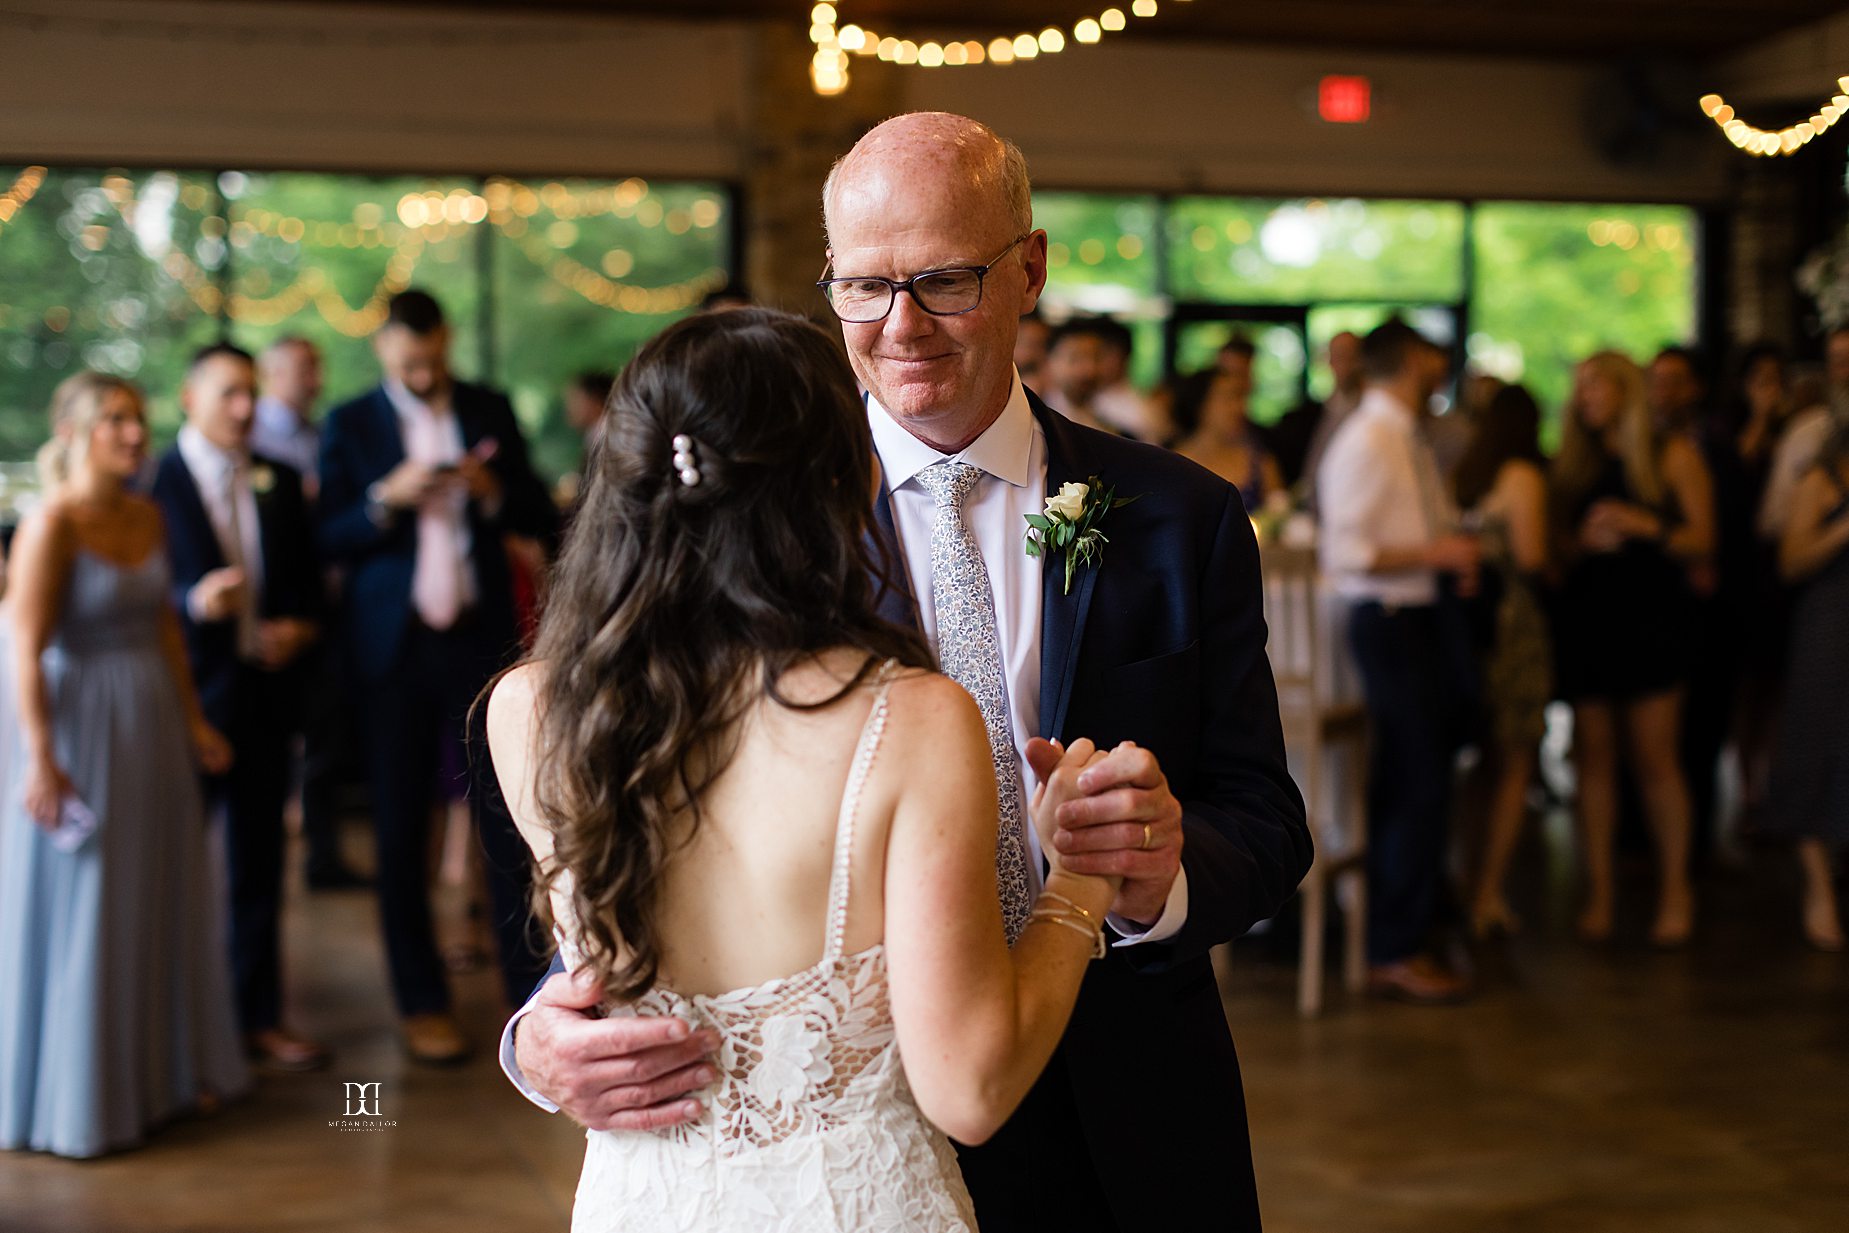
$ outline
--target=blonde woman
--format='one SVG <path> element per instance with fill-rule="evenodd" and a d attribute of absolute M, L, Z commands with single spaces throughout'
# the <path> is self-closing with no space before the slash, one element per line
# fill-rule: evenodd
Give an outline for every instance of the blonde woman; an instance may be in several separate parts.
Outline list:
<path fill-rule="evenodd" d="M 227 955 L 217 927 L 197 769 L 225 770 L 230 748 L 200 715 L 170 599 L 163 528 L 155 506 L 127 489 L 145 459 L 148 434 L 140 393 L 121 379 L 84 372 L 64 381 L 53 398 L 54 440 L 40 453 L 48 499 L 19 529 L 9 571 L 10 731 L 0 803 L 0 1147 L 87 1158 L 136 1144 L 150 1128 L 207 1102 L 237 1094 L 249 1084 L 232 1005 Z"/>
<path fill-rule="evenodd" d="M 1560 694 L 1574 704 L 1580 818 L 1589 895 L 1577 926 L 1582 939 L 1607 940 L 1614 920 L 1613 854 L 1620 750 L 1629 758 L 1656 846 L 1660 888 L 1650 940 L 1660 947 L 1680 947 L 1692 931 L 1694 904 L 1687 871 L 1690 819 L 1689 791 L 1678 761 L 1680 711 L 1689 668 L 1690 571 L 1710 561 L 1715 538 L 1711 482 L 1697 448 L 1684 437 L 1658 434 L 1645 401 L 1643 371 L 1621 353 L 1603 351 L 1581 363 L 1563 421 L 1562 445 L 1552 471 L 1552 505 L 1557 516 L 1559 557 L 1566 567 L 1555 620 Z"/>

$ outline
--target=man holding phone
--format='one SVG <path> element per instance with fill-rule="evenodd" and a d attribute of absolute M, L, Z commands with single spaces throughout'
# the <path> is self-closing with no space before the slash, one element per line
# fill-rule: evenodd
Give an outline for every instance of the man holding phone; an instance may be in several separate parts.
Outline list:
<path fill-rule="evenodd" d="M 414 288 L 395 295 L 373 343 L 385 378 L 378 388 L 330 412 L 321 442 L 320 534 L 323 551 L 347 570 L 342 617 L 363 715 L 378 849 L 377 887 L 391 980 L 410 1056 L 437 1066 L 464 1061 L 469 1048 L 450 1012 L 449 990 L 430 915 L 426 855 L 431 805 L 446 745 L 460 751 L 468 708 L 481 687 L 518 650 L 515 610 L 504 536 L 512 533 L 550 543 L 557 517 L 544 485 L 530 468 L 524 439 L 507 398 L 494 390 L 452 379 L 448 362 L 449 330 L 434 298 Z M 524 849 L 496 794 L 472 789 L 471 803 L 484 848 L 503 979 L 517 1005 L 546 966 L 531 944 Z"/>

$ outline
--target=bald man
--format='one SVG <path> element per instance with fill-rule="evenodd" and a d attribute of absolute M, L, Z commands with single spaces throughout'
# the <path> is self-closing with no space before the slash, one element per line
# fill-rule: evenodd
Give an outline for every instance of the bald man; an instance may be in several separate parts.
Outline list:
<path fill-rule="evenodd" d="M 1033 226 L 1025 160 L 983 124 L 933 112 L 898 117 L 873 129 L 834 168 L 823 191 L 832 276 L 822 282 L 862 386 L 884 476 L 876 512 L 904 561 L 906 589 L 887 591 L 889 619 L 917 625 L 986 709 L 1003 799 L 1029 791 L 1028 739 L 1090 737 L 1114 751 L 1080 783 L 1089 795 L 1062 808 L 1057 845 L 1072 870 L 1124 876 L 1109 918 L 1110 954 L 1091 967 L 1059 1050 L 1014 1117 L 985 1145 L 958 1153 L 984 1231 L 1258 1229 L 1259 1220 L 1239 1071 L 1207 952 L 1281 907 L 1311 863 L 1302 802 L 1287 773 L 1266 643 L 1256 543 L 1234 488 L 1179 457 L 1070 423 L 1024 389 L 1012 361 L 1020 317 L 1034 308 L 1047 276 L 1047 235 Z M 504 1037 L 503 1062 L 528 1095 L 596 1129 L 654 1128 L 706 1116 L 692 1094 L 711 1079 L 703 1024 L 588 1017 L 601 992 L 552 976 Z M 1139 500 L 1111 511 L 1100 525 L 1111 541 L 1101 561 L 1067 572 L 1062 553 L 1029 558 L 1021 536 L 1049 496 L 1094 477 Z M 987 576 L 981 629 L 962 623 L 957 644 L 940 643 L 932 557 L 971 553 L 981 563 L 938 574 L 950 588 Z M 1030 827 L 997 836 L 1002 906 L 1039 891 L 1040 856 Z M 933 544 L 948 499 L 965 534 Z M 961 474 L 946 499 L 945 469 Z"/>

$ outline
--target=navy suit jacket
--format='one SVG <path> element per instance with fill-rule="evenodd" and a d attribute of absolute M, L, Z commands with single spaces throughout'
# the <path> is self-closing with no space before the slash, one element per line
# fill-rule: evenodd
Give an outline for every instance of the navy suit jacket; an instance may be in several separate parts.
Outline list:
<path fill-rule="evenodd" d="M 416 550 L 416 517 L 402 513 L 380 527 L 366 511 L 366 491 L 407 457 L 396 411 L 382 386 L 366 394 L 334 409 L 326 418 L 321 440 L 320 545 L 327 558 L 345 567 L 344 613 L 356 667 L 368 679 L 380 678 L 396 661 L 413 614 L 411 590 Z M 491 438 L 497 446 L 487 465 L 498 476 L 504 493 L 500 508 L 491 519 L 475 500 L 466 508 L 477 586 L 476 625 L 497 651 L 511 651 L 517 643 L 516 617 L 503 533 L 512 532 L 549 541 L 556 535 L 557 515 L 546 488 L 530 467 L 526 443 L 506 396 L 488 388 L 457 381 L 451 401 L 467 450 Z"/>
<path fill-rule="evenodd" d="M 235 742 L 233 698 L 238 674 L 237 621 L 195 622 L 185 598 L 204 575 L 228 564 L 191 471 L 176 446 L 160 456 L 151 493 L 163 512 L 175 605 L 178 609 L 194 679 L 206 719 Z M 267 492 L 255 492 L 264 583 L 257 603 L 260 618 L 322 619 L 323 586 L 313 528 L 298 473 L 283 463 L 253 456 L 253 472 L 265 468 L 273 479 Z"/>
<path fill-rule="evenodd" d="M 1130 739 L 1155 754 L 1182 808 L 1189 911 L 1178 935 L 1161 942 L 1114 949 L 1088 972 L 1058 1053 L 1081 1126 L 1019 1126 L 1033 1137 L 1075 1140 L 1072 1150 L 1088 1152 L 1119 1229 L 1258 1229 L 1258 1211 L 1237 1061 L 1208 952 L 1281 909 L 1309 868 L 1313 851 L 1302 799 L 1287 770 L 1275 686 L 1269 663 L 1257 543 L 1238 491 L 1231 485 L 1177 454 L 1075 424 L 1029 396 L 1047 442 L 1047 494 L 1094 476 L 1135 502 L 1112 510 L 1099 527 L 1110 538 L 1098 565 L 1078 568 L 1065 594 L 1063 556 L 1055 551 L 1043 563 L 1040 735 L 1068 742 L 1087 736 L 1103 748 Z M 910 595 L 888 593 L 883 610 L 897 622 L 917 621 Z M 876 513 L 890 534 L 891 506 L 882 491 Z M 1032 1101 L 1015 1118 L 1033 1119 Z"/>

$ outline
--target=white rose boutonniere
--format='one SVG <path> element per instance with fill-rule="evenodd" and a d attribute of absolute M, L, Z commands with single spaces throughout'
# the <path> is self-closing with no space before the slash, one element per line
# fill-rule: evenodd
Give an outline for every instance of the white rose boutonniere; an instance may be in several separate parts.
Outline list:
<path fill-rule="evenodd" d="M 276 482 L 276 476 L 274 470 L 267 465 L 257 464 L 251 468 L 249 477 L 252 493 L 259 497 L 266 496 L 274 489 Z"/>
<path fill-rule="evenodd" d="M 1045 509 L 1046 514 L 1057 514 L 1068 521 L 1077 521 L 1083 512 L 1085 499 L 1090 489 L 1088 484 L 1077 482 L 1068 482 L 1063 484 L 1059 492 L 1046 500 Z"/>
<path fill-rule="evenodd" d="M 1065 553 L 1063 593 L 1069 594 L 1074 571 L 1078 565 L 1095 565 L 1101 558 L 1103 545 L 1109 542 L 1097 525 L 1111 510 L 1138 500 L 1142 496 L 1116 497 L 1114 487 L 1106 488 L 1100 477 L 1094 475 L 1085 482 L 1066 482 L 1058 492 L 1046 499 L 1044 514 L 1025 516 L 1029 527 L 1025 537 L 1025 550 L 1030 557 L 1039 558 L 1056 548 Z"/>

